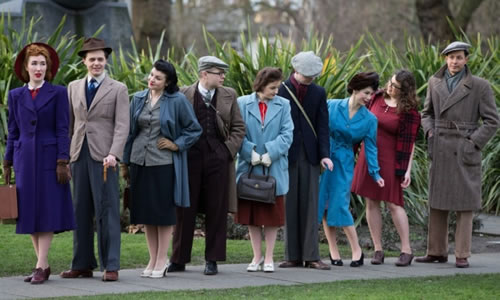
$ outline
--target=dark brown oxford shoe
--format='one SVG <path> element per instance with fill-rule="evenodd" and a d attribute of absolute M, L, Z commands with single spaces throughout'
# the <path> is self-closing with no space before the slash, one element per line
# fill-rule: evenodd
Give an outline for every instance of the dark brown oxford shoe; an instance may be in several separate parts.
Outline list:
<path fill-rule="evenodd" d="M 427 255 L 425 256 L 416 258 L 415 261 L 421 263 L 431 263 L 436 262 L 441 263 L 445 263 L 448 261 L 448 257 L 446 256 L 441 256 Z"/>
<path fill-rule="evenodd" d="M 62 278 L 88 278 L 93 277 L 93 273 L 92 270 L 70 270 L 62 272 L 60 274 L 61 279 Z"/>
<path fill-rule="evenodd" d="M 303 262 L 301 261 L 285 261 L 280 264 L 279 265 L 280 268 L 290 268 L 299 267 L 303 267 Z"/>
<path fill-rule="evenodd" d="M 109 271 L 105 270 L 103 275 L 102 277 L 102 281 L 106 281 L 110 282 L 113 281 L 117 281 L 119 277 L 118 271 Z"/>
<path fill-rule="evenodd" d="M 306 261 L 304 267 L 309 268 L 311 268 L 321 270 L 330 270 L 331 268 L 330 266 L 324 263 L 320 260 L 316 261 Z"/>
<path fill-rule="evenodd" d="M 456 258 L 456 267 L 459 268 L 468 268 L 469 266 L 469 264 L 467 258 Z"/>

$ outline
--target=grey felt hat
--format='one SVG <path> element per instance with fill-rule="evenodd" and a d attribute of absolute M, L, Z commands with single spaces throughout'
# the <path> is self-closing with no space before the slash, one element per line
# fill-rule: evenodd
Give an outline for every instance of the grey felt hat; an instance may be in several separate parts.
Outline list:
<path fill-rule="evenodd" d="M 472 46 L 469 44 L 464 42 L 456 41 L 448 45 L 441 53 L 441 54 L 446 55 L 451 52 L 456 51 L 460 51 L 462 50 L 466 52 L 464 53 L 468 54 L 469 51 L 467 50 Z"/>
<path fill-rule="evenodd" d="M 221 69 L 225 71 L 227 71 L 229 68 L 228 64 L 216 57 L 212 56 L 204 56 L 199 58 L 198 63 L 198 72 L 210 69 L 215 67 L 216 68 Z"/>
<path fill-rule="evenodd" d="M 307 77 L 315 77 L 319 75 L 322 71 L 323 67 L 323 63 L 320 57 L 316 56 L 313 51 L 308 51 L 306 52 L 300 52 L 293 57 L 291 61 L 293 67 L 295 71 Z"/>

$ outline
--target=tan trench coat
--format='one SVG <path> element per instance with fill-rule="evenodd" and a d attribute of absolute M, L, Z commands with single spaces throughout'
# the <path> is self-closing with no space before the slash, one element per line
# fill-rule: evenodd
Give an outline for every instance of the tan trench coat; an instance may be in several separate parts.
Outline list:
<path fill-rule="evenodd" d="M 472 75 L 466 65 L 466 73 L 451 94 L 449 93 L 444 75 L 446 64 L 429 80 L 426 99 L 422 116 L 422 125 L 427 138 L 430 130 L 433 136 L 428 139 L 428 152 L 430 160 L 429 181 L 429 203 L 431 208 L 443 210 L 464 211 L 478 210 L 481 206 L 481 150 L 490 138 L 494 136 L 500 123 L 494 96 L 491 87 L 486 80 Z"/>
<path fill-rule="evenodd" d="M 239 150 L 245 134 L 245 124 L 241 116 L 239 108 L 236 100 L 237 98 L 236 92 L 232 88 L 222 87 L 217 89 L 217 99 L 216 108 L 218 115 L 222 118 L 225 128 L 221 128 L 221 122 L 217 123 L 218 130 L 223 135 L 228 134 L 225 144 L 234 159 L 228 166 L 229 170 L 228 175 L 229 182 L 228 187 L 228 199 L 229 203 L 228 207 L 228 211 L 232 213 L 237 213 L 237 207 L 236 185 L 235 166 L 235 162 L 234 160 Z M 194 94 L 198 86 L 198 82 L 196 82 L 192 85 L 181 88 L 181 92 L 185 94 L 186 98 L 193 104 Z"/>

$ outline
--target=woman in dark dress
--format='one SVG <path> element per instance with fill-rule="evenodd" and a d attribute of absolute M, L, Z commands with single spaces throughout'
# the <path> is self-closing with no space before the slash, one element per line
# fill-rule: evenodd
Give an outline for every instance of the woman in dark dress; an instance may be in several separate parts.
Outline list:
<path fill-rule="evenodd" d="M 384 262 L 384 254 L 381 241 L 382 221 L 380 202 L 384 201 L 389 210 L 401 240 L 401 253 L 396 266 L 410 266 L 413 256 L 409 239 L 409 230 L 408 219 L 404 207 L 403 193 L 402 189 L 408 187 L 411 181 L 411 165 L 416 137 L 420 123 L 420 115 L 417 110 L 416 85 L 415 79 L 412 73 L 406 70 L 402 70 L 397 72 L 391 77 L 384 90 L 380 90 L 376 93 L 369 106 L 370 111 L 377 117 L 378 123 L 377 137 L 378 159 L 381 168 L 380 173 L 386 182 L 384 187 L 376 186 L 368 177 L 366 159 L 364 146 L 362 149 L 355 170 L 352 188 L 353 192 L 366 198 L 366 204 L 367 210 L 366 215 L 375 251 L 371 264 L 380 264 Z"/>
<path fill-rule="evenodd" d="M 70 230 L 75 228 L 69 182 L 70 174 L 68 165 L 69 159 L 69 104 L 65 87 L 53 85 L 48 82 L 53 79 L 58 70 L 59 60 L 56 51 L 45 43 L 33 43 L 24 47 L 17 57 L 15 63 L 15 75 L 27 85 L 11 90 L 8 95 L 8 104 L 9 112 L 7 145 L 3 164 L 5 177 L 10 182 L 11 166 L 15 168 L 18 202 L 18 216 L 16 234 L 30 234 L 37 259 L 36 266 L 32 274 L 25 278 L 25 282 L 40 284 L 49 279 L 51 270 L 48 261 L 48 253 L 54 233 Z"/>
<path fill-rule="evenodd" d="M 202 131 L 191 105 L 183 94 L 178 91 L 176 70 L 173 65 L 163 60 L 157 60 L 148 77 L 148 89 L 135 94 L 130 107 L 130 133 L 125 147 L 123 162 L 121 166 L 122 175 L 126 181 L 130 179 L 131 201 L 130 208 L 131 224 L 144 224 L 146 229 L 146 238 L 150 257 L 146 269 L 142 272 L 141 277 L 160 278 L 164 277 L 168 266 L 167 251 L 169 247 L 176 219 L 176 206 L 189 205 L 189 195 L 187 171 L 187 151 L 198 139 Z"/>

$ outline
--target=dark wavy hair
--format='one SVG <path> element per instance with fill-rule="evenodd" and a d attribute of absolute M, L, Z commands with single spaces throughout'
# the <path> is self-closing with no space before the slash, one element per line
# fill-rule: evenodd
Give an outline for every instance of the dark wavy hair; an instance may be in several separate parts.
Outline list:
<path fill-rule="evenodd" d="M 262 69 L 257 73 L 257 74 L 253 84 L 253 89 L 255 92 L 259 92 L 263 90 L 269 83 L 277 81 L 281 81 L 283 78 L 283 74 L 281 69 L 280 68 L 270 67 L 266 67 Z"/>
<path fill-rule="evenodd" d="M 348 93 L 351 94 L 354 90 L 358 90 L 358 91 L 368 87 L 371 87 L 374 91 L 378 89 L 379 83 L 379 75 L 375 72 L 363 72 L 356 74 L 349 82 L 347 88 Z"/>
<path fill-rule="evenodd" d="M 160 59 L 154 63 L 153 67 L 157 70 L 165 74 L 166 76 L 166 82 L 168 83 L 165 89 L 166 92 L 171 94 L 176 92 L 180 90 L 177 84 L 178 80 L 175 68 L 172 64 L 164 60 Z"/>
<path fill-rule="evenodd" d="M 418 102 L 416 94 L 416 80 L 412 72 L 404 69 L 403 70 L 399 70 L 394 73 L 395 79 L 400 85 L 398 102 L 397 111 L 399 113 L 404 113 L 409 111 L 418 107 Z M 384 90 L 384 98 L 391 98 L 387 93 L 387 84 Z M 392 75 L 390 79 L 392 81 Z"/>

